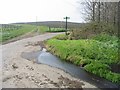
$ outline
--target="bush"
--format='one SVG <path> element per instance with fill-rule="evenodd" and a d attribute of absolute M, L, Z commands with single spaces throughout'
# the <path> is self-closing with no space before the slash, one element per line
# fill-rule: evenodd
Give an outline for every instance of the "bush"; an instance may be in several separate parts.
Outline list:
<path fill-rule="evenodd" d="M 55 36 L 54 39 L 63 40 L 67 40 L 68 38 L 68 36 L 64 34 L 62 34 Z"/>
<path fill-rule="evenodd" d="M 65 32 L 65 29 L 63 28 L 48 28 L 50 29 L 46 31 L 48 32 Z"/>
<path fill-rule="evenodd" d="M 96 22 L 90 22 L 92 23 L 87 23 L 80 28 L 81 29 L 76 29 L 72 31 L 72 33 L 70 37 L 73 39 L 77 39 L 75 40 L 82 39 L 88 39 L 101 33 L 105 33 L 109 35 L 118 35 L 118 28 L 117 30 L 116 26 L 112 25 L 114 24 L 101 22 L 100 23 Z"/>
<path fill-rule="evenodd" d="M 111 35 L 115 35 L 119 32 L 117 32 L 117 28 L 112 24 L 111 23 L 99 22 L 100 23 L 96 22 L 92 22 L 90 23 L 89 23 L 82 27 L 82 30 L 88 31 L 89 30 L 95 33 L 95 34 L 106 33 Z"/>

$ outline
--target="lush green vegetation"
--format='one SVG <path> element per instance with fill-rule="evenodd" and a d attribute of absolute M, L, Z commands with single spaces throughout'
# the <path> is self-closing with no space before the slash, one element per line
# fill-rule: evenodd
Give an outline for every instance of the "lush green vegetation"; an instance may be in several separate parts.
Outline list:
<path fill-rule="evenodd" d="M 120 74 L 116 73 L 111 71 L 111 69 L 110 65 L 113 64 L 120 64 L 120 61 L 118 59 L 118 38 L 115 36 L 111 36 L 107 34 L 99 34 L 101 35 L 97 35 L 89 39 L 70 40 L 69 41 L 69 36 L 61 35 L 59 35 L 50 40 L 46 41 L 46 46 L 48 50 L 59 57 L 63 60 L 69 61 L 77 65 L 83 66 L 86 71 L 90 72 L 99 76 L 107 79 L 113 82 L 118 83 L 120 84 Z"/>
<path fill-rule="evenodd" d="M 75 38 L 75 40 L 78 39 L 88 39 L 96 35 L 99 35 L 101 33 L 106 33 L 110 35 L 114 35 L 117 36 L 118 34 L 118 28 L 114 25 L 110 23 L 101 22 L 97 23 L 99 22 L 90 22 L 92 23 L 87 23 L 81 26 L 81 28 L 77 29 L 73 29 L 71 34 L 70 37 L 70 38 L 74 40 Z"/>
<path fill-rule="evenodd" d="M 48 28 L 50 29 L 46 32 L 65 32 L 65 28 Z"/>
<path fill-rule="evenodd" d="M 58 35 L 52 38 L 54 39 L 63 40 L 67 40 L 68 38 L 68 36 L 63 34 L 59 34 L 61 35 Z"/>
<path fill-rule="evenodd" d="M 0 36 L 1 34 L 0 38 L 0 42 L 4 42 L 11 39 L 19 36 L 25 34 L 29 32 L 36 33 L 37 31 L 38 34 L 45 33 L 48 29 L 48 27 L 46 26 L 39 26 L 27 24 L 5 24 L 7 25 L 3 25 L 1 28 L 2 30 L 0 32 Z"/>
<path fill-rule="evenodd" d="M 6 25 L 2 25 L 0 28 L 1 28 L 0 35 L 0 42 L 4 42 L 11 39 L 19 36 L 29 32 L 36 33 L 37 31 L 38 34 L 42 34 L 46 32 L 61 32 L 66 31 L 62 28 L 50 28 L 47 26 L 38 26 L 30 24 L 4 24 Z"/>
<path fill-rule="evenodd" d="M 2 32 L 1 33 L 2 33 L 2 38 L 0 38 L 0 41 L 4 42 L 5 41 L 24 34 L 31 31 L 34 30 L 35 26 L 32 25 L 26 25 L 26 24 L 20 25 L 20 28 L 17 28 L 17 26 L 16 25 L 14 25 L 16 28 L 13 28 L 13 27 L 4 27 L 2 28 Z M 12 25 L 13 26 L 13 25 Z"/>
<path fill-rule="evenodd" d="M 37 26 L 38 31 L 39 33 L 43 33 L 47 32 L 49 28 L 46 26 Z"/>

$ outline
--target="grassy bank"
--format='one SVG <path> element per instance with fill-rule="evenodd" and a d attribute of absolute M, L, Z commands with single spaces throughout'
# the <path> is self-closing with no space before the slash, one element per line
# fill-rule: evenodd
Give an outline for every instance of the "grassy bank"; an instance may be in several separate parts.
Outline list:
<path fill-rule="evenodd" d="M 97 36 L 90 38 L 92 39 L 88 39 L 72 40 L 68 40 L 66 36 L 62 35 L 57 36 L 52 39 L 48 40 L 46 43 L 46 45 L 47 49 L 55 55 L 59 57 L 63 60 L 64 60 L 68 61 L 77 65 L 83 66 L 86 71 L 90 72 L 106 79 L 111 81 L 115 83 L 119 83 L 120 85 L 120 74 L 112 71 L 110 65 L 113 64 L 120 64 L 120 61 L 118 59 L 118 38 L 114 36 L 110 36 L 105 34 L 105 35 L 102 34 Z"/>

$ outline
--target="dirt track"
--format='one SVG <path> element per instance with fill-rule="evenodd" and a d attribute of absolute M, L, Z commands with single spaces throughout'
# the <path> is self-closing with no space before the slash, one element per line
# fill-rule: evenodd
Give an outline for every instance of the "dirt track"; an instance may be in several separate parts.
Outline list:
<path fill-rule="evenodd" d="M 66 87 L 72 88 L 74 87 L 79 88 L 84 87 L 89 88 L 96 87 L 88 83 L 75 78 L 61 70 L 56 68 L 51 67 L 46 65 L 40 64 L 34 63 L 36 62 L 29 61 L 25 59 L 20 56 L 22 52 L 28 52 L 40 50 L 40 46 L 36 44 L 36 43 L 50 38 L 61 33 L 48 33 L 46 34 L 40 35 L 33 37 L 29 37 L 31 38 L 24 39 L 14 42 L 3 45 L 2 46 L 2 54 L 3 66 L 2 77 L 3 75 L 2 82 L 2 88 L 52 88 L 59 87 L 68 88 Z"/>

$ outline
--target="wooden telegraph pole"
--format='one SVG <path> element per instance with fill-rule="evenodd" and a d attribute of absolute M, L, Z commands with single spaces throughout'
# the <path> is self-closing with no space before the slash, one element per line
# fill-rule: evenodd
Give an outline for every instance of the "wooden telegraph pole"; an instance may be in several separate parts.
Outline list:
<path fill-rule="evenodd" d="M 65 20 L 66 18 L 66 29 L 65 33 L 67 36 L 67 19 L 70 19 L 70 17 L 66 17 L 68 16 L 64 17 Z"/>

